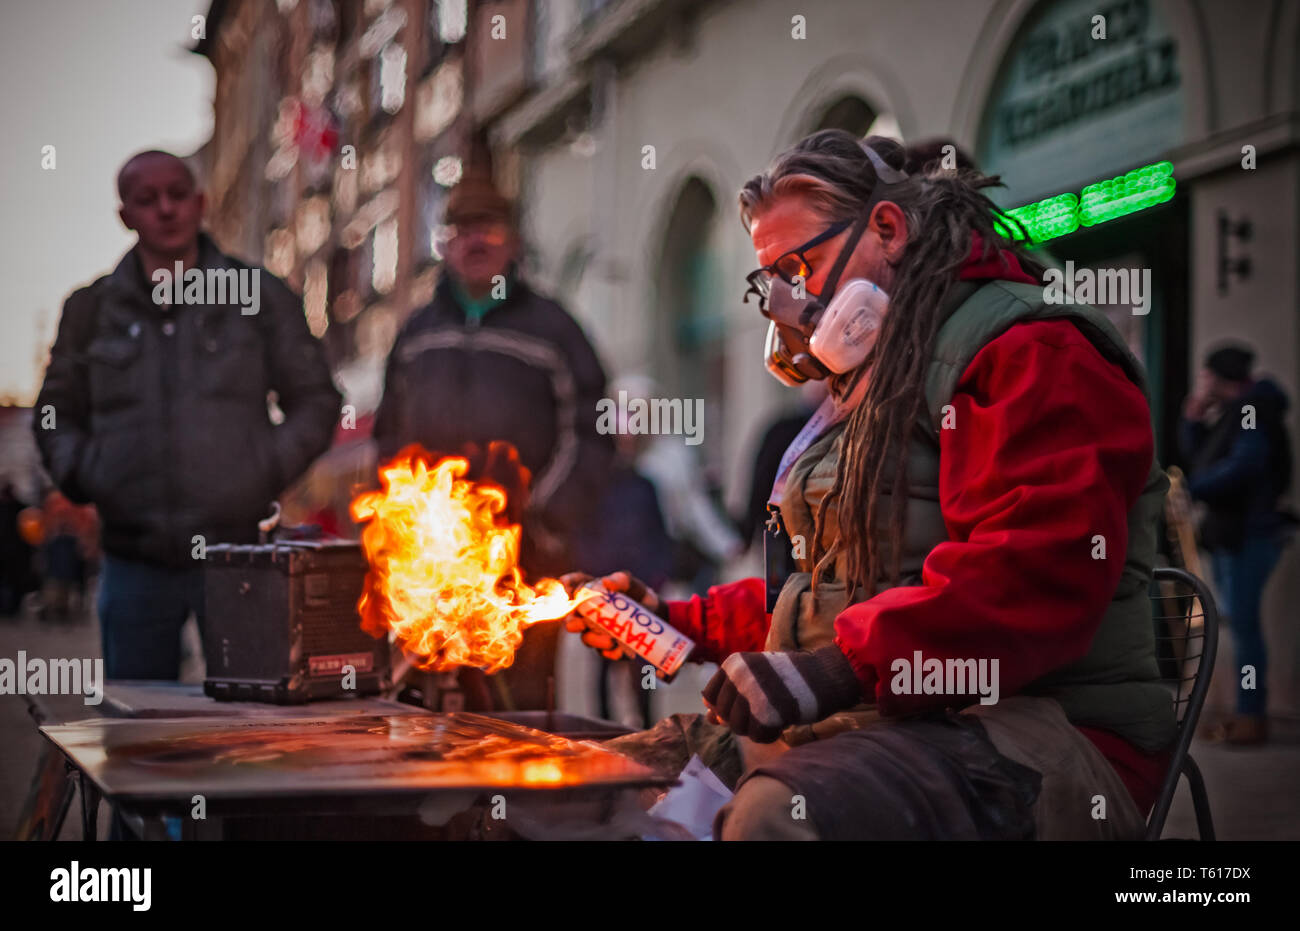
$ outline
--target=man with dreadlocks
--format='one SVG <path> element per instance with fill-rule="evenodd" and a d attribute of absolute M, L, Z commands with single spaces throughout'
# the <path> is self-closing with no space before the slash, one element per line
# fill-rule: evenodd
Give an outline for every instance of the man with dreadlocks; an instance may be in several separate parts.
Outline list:
<path fill-rule="evenodd" d="M 1143 369 L 1103 314 L 1087 306 L 1045 304 L 1042 268 L 1003 235 L 1014 224 L 981 193 L 997 179 L 931 164 L 907 176 L 904 149 L 891 140 L 828 130 L 810 136 L 779 156 L 740 192 L 740 212 L 762 267 L 748 277 L 769 319 L 768 365 L 786 383 L 827 378 L 831 396 L 787 453 L 773 493 L 774 527 L 783 527 L 801 570 L 785 580 L 773 604 L 760 578 L 714 587 L 706 597 L 666 604 L 624 573 L 609 578 L 698 642 L 695 658 L 722 663 L 703 693 L 709 716 L 680 716 L 610 745 L 657 765 L 682 765 L 692 751 L 739 788 L 713 826 L 721 839 L 1137 838 L 1157 792 L 1175 729 L 1171 698 L 1158 681 L 1148 591 L 1165 476 L 1157 464 Z M 613 652 L 612 640 L 588 630 L 586 643 Z M 976 669 L 993 672 L 992 689 L 976 688 Z"/>

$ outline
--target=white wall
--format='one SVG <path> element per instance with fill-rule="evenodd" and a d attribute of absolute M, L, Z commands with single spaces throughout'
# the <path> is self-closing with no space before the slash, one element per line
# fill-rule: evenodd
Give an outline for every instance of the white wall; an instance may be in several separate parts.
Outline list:
<path fill-rule="evenodd" d="M 706 424 L 705 443 L 723 443 L 730 504 L 739 506 L 760 430 L 777 410 L 796 401 L 763 370 L 762 343 L 766 325 L 753 306 L 740 304 L 745 274 L 756 265 L 752 249 L 735 212 L 736 192 L 777 151 L 804 135 L 816 113 L 848 91 L 864 97 L 877 111 L 895 113 L 905 136 L 943 132 L 949 124 L 964 63 L 991 3 L 930 1 L 905 4 L 843 3 L 819 0 L 798 5 L 807 22 L 807 40 L 791 39 L 790 4 L 766 1 L 709 6 L 699 20 L 689 55 L 666 43 L 619 77 L 612 121 L 598 129 L 600 149 L 587 159 L 560 145 L 528 161 L 528 234 L 552 280 L 572 240 L 589 231 L 604 249 L 576 296 L 561 296 L 589 328 L 611 374 L 646 370 L 652 364 L 651 327 L 657 254 L 669 210 L 686 179 L 695 174 L 711 186 L 722 214 L 714 235 L 724 278 L 733 335 L 726 382 L 733 404 L 723 424 Z M 641 169 L 643 145 L 655 145 L 657 168 L 651 172 Z M 611 223 L 607 229 L 593 229 L 593 197 Z M 924 47 L 899 44 L 898 35 L 925 35 Z M 945 29 L 929 28 L 942 19 Z"/>

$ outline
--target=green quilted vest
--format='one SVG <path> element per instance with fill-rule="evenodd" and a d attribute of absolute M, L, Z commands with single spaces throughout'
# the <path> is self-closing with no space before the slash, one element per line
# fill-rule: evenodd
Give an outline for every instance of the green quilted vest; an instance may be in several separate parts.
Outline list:
<path fill-rule="evenodd" d="M 1056 670 L 1021 691 L 1058 699 L 1072 723 L 1113 731 L 1147 752 L 1163 748 L 1172 741 L 1175 725 L 1171 693 L 1160 683 L 1154 648 L 1154 630 L 1148 590 L 1156 549 L 1157 524 L 1168 482 L 1158 463 L 1153 462 L 1146 486 L 1128 514 L 1128 537 L 1123 574 L 1086 656 Z M 916 424 L 907 459 L 909 489 L 901 566 L 901 584 L 919 584 L 921 567 L 930 550 L 948 538 L 938 500 L 940 424 L 957 382 L 981 348 L 1018 322 L 1063 317 L 1071 319 L 1107 359 L 1120 365 L 1130 378 L 1147 394 L 1144 370 L 1105 315 L 1088 305 L 1045 305 L 1042 287 L 994 280 L 981 287 L 965 283 L 954 290 L 950 313 L 939 332 L 926 380 L 927 417 Z M 813 649 L 834 642 L 833 621 L 848 605 L 865 599 L 864 590 L 846 593 L 840 556 L 827 555 L 839 525 L 834 501 L 826 516 L 821 545 L 813 539 L 813 527 L 823 499 L 833 482 L 843 437 L 843 425 L 831 429 L 804 453 L 790 471 L 781 512 L 801 569 L 786 581 L 773 614 L 767 650 Z M 814 567 L 821 567 L 815 591 L 810 581 Z M 880 513 L 888 514 L 888 500 L 881 502 Z M 889 586 L 878 579 L 878 591 Z"/>

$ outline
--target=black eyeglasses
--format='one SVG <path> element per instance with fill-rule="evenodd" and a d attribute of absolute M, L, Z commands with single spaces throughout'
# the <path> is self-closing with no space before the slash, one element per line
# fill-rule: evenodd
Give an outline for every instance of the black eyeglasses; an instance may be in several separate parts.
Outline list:
<path fill-rule="evenodd" d="M 752 294 L 758 296 L 760 309 L 764 309 L 770 292 L 771 278 L 778 276 L 789 285 L 796 285 L 796 277 L 805 282 L 812 276 L 812 269 L 804 254 L 809 250 L 835 236 L 851 225 L 851 219 L 833 224 L 817 236 L 799 247 L 783 254 L 773 263 L 750 272 L 746 277 L 749 287 L 742 300 L 747 303 Z"/>

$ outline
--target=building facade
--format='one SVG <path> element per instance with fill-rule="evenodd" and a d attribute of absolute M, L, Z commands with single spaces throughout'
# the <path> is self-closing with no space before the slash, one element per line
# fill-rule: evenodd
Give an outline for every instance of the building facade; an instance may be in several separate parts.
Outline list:
<path fill-rule="evenodd" d="M 209 198 L 208 227 L 223 249 L 262 264 L 302 294 L 309 327 L 324 343 L 346 406 L 334 449 L 317 462 L 284 502 L 290 519 L 310 519 L 347 533 L 349 495 L 374 476 L 374 452 L 368 440 L 370 421 L 381 397 L 386 356 L 400 325 L 413 310 L 432 299 L 439 258 L 439 222 L 446 193 L 461 176 L 465 154 L 477 151 L 469 135 L 464 58 L 468 7 L 465 0 L 214 0 L 207 15 L 206 34 L 193 50 L 209 58 L 216 73 L 213 137 L 194 157 Z"/>
<path fill-rule="evenodd" d="M 1300 388 L 1300 55 L 1300 6 L 1276 0 L 1247 6 L 1216 0 L 1121 0 L 1100 4 L 1070 0 L 913 0 L 909 3 L 758 0 L 723 2 L 537 0 L 532 16 L 531 87 L 514 105 L 489 118 L 495 146 L 517 153 L 527 226 L 539 274 L 577 310 L 615 373 L 648 372 L 666 396 L 706 398 L 704 461 L 722 475 L 731 505 L 742 502 L 758 431 L 790 397 L 762 368 L 764 320 L 740 299 L 754 253 L 737 219 L 735 192 L 777 152 L 814 129 L 831 126 L 896 135 L 907 141 L 949 136 L 989 172 L 1004 174 L 1003 207 L 1046 205 L 1058 214 L 1045 255 L 1078 268 L 1150 270 L 1144 305 L 1108 308 L 1148 367 L 1161 460 L 1177 462 L 1173 439 L 1178 410 L 1207 346 L 1227 336 L 1255 345 L 1260 363 L 1295 399 Z M 1284 556 L 1266 596 L 1266 631 L 1273 652 L 1274 710 L 1300 713 L 1300 644 L 1287 606 L 1300 599 L 1300 557 L 1292 546 Z M 1295 442 L 1295 406 L 1288 422 Z"/>
<path fill-rule="evenodd" d="M 201 47 L 217 69 L 216 131 L 201 154 L 212 198 L 212 228 L 224 246 L 267 265 L 304 292 L 309 323 L 326 341 L 342 385 L 362 416 L 378 402 L 384 356 L 401 319 L 430 295 L 437 272 L 437 223 L 443 197 L 468 159 L 491 162 L 499 184 L 521 202 L 531 278 L 566 304 L 586 327 L 612 376 L 650 376 L 660 396 L 705 399 L 704 441 L 695 451 L 735 511 L 744 500 L 756 443 L 765 424 L 798 400 L 768 376 L 761 362 L 766 321 L 740 299 L 755 256 L 736 214 L 736 192 L 774 154 L 815 129 L 832 126 L 904 139 L 949 138 L 1008 184 L 998 198 L 1047 240 L 1042 255 L 1066 267 L 1149 271 L 1149 292 L 1108 309 L 1150 371 L 1160 460 L 1178 462 L 1173 436 L 1179 408 L 1207 346 L 1227 336 L 1254 344 L 1261 364 L 1295 399 L 1300 391 L 1300 5 L 1280 0 L 1243 5 L 1225 0 L 854 0 L 215 0 Z M 1300 715 L 1300 640 L 1286 607 L 1300 599 L 1300 557 L 1293 546 L 1284 556 L 1265 599 L 1275 711 Z M 1298 425 L 1294 404 L 1288 421 L 1294 444 Z"/>
<path fill-rule="evenodd" d="M 209 198 L 209 228 L 220 244 L 236 254 L 258 260 L 303 294 L 308 325 L 323 339 L 348 400 L 362 419 L 379 403 L 384 357 L 403 318 L 432 295 L 438 258 L 437 225 L 445 193 L 461 175 L 463 154 L 471 148 L 465 110 L 463 56 L 467 8 L 464 0 L 216 0 L 208 13 L 207 35 L 194 50 L 210 58 L 217 76 L 212 139 L 198 155 Z"/>

